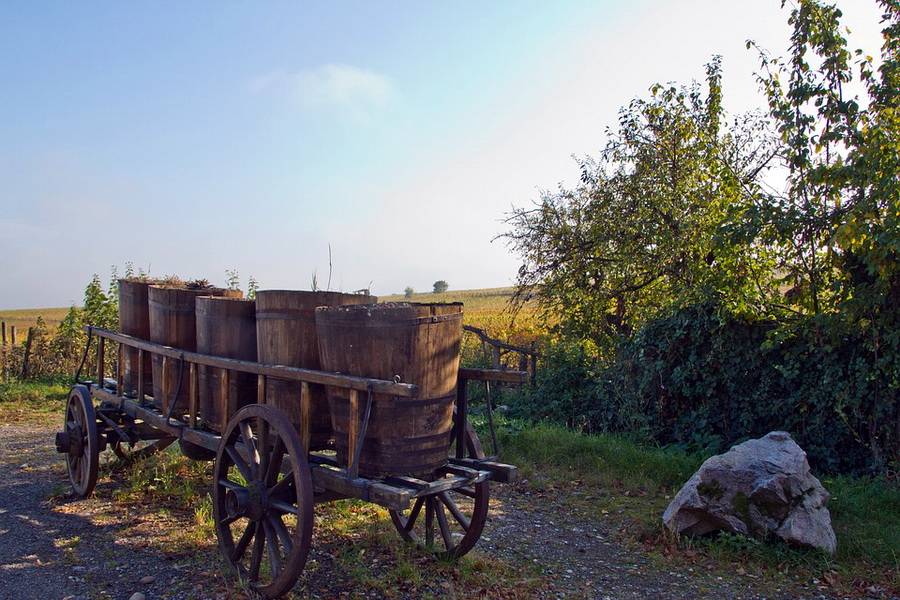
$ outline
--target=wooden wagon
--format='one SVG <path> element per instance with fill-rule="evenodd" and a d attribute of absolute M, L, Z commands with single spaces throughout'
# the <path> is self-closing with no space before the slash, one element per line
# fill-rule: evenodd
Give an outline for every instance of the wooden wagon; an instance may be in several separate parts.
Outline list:
<path fill-rule="evenodd" d="M 292 588 L 304 567 L 311 542 L 314 504 L 348 498 L 362 499 L 387 508 L 400 537 L 444 557 L 459 558 L 474 547 L 485 524 L 489 503 L 489 481 L 508 483 L 517 479 L 516 467 L 487 458 L 468 419 L 467 385 L 468 381 L 523 383 L 526 373 L 460 368 L 447 464 L 429 474 L 415 477 L 387 473 L 376 477 L 360 475 L 360 460 L 375 394 L 402 399 L 417 398 L 418 387 L 414 384 L 342 375 L 323 371 L 282 366 L 185 351 L 112 331 L 89 327 L 85 358 L 96 338 L 96 378 L 81 381 L 80 369 L 66 405 L 64 430 L 56 434 L 56 450 L 64 454 L 73 491 L 82 498 L 92 494 L 98 475 L 99 453 L 108 448 L 121 457 L 152 453 L 178 441 L 188 457 L 215 457 L 212 494 L 218 545 L 227 565 L 265 597 L 278 597 Z M 200 368 L 221 368 L 219 382 L 224 397 L 234 393 L 229 378 L 249 375 L 258 378 L 256 401 L 231 413 L 221 433 L 205 431 L 198 425 L 199 381 Z M 326 385 L 349 394 L 349 414 L 345 459 L 339 462 L 334 451 L 310 449 L 311 386 Z M 148 393 L 143 377 L 136 377 L 136 390 L 128 391 L 123 383 L 124 352 L 136 353 L 137 364 L 143 365 L 148 355 L 159 361 L 164 372 L 179 373 L 172 381 L 188 383 L 187 407 L 170 406 L 165 413 Z M 266 402 L 267 380 L 299 381 L 299 431 L 282 409 Z M 107 361 L 108 347 L 114 345 L 118 361 Z M 105 365 L 115 363 L 115 373 L 104 373 Z"/>

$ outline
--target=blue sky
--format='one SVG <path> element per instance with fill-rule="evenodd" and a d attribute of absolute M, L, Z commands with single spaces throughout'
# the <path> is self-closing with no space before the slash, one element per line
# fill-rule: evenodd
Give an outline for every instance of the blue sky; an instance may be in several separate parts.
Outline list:
<path fill-rule="evenodd" d="M 577 175 L 571 155 L 596 152 L 619 107 L 657 81 L 701 79 L 705 60 L 717 53 L 725 55 L 726 106 L 736 111 L 761 105 L 752 76 L 757 60 L 743 45 L 751 37 L 779 53 L 786 45 L 786 17 L 777 0 L 696 0 L 616 2 L 588 2 L 146 3 L 3 3 L 0 7 L 0 269 L 0 308 L 77 304 L 88 277 L 129 261 L 157 275 L 176 274 L 222 282 L 228 267 L 259 280 L 263 287 L 307 288 L 315 270 L 321 285 L 327 279 L 329 243 L 333 250 L 332 289 L 352 290 L 372 284 L 376 294 L 396 292 L 408 285 L 425 291 L 435 279 L 447 279 L 453 289 L 511 284 L 518 263 L 494 237 L 503 231 L 504 212 Z M 877 51 L 877 13 L 867 1 L 845 2 L 855 44 Z"/>

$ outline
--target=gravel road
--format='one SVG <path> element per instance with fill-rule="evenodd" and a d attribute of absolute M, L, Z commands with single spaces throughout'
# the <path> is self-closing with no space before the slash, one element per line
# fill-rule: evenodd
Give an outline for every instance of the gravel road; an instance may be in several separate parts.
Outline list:
<path fill-rule="evenodd" d="M 166 528 L 186 526 L 182 520 L 161 521 L 136 509 L 121 510 L 101 483 L 95 498 L 79 501 L 69 495 L 63 463 L 52 447 L 53 428 L 28 425 L 0 425 L 0 600 L 50 599 L 85 600 L 96 598 L 129 599 L 136 592 L 147 598 L 227 598 L 214 547 L 190 556 L 166 553 L 141 537 L 151 537 Z M 508 564 L 536 569 L 540 581 L 535 590 L 522 593 L 520 597 L 626 599 L 737 598 L 829 598 L 812 584 L 788 590 L 776 589 L 751 573 L 721 576 L 703 569 L 669 568 L 618 542 L 611 523 L 573 518 L 562 503 L 535 498 L 526 485 L 512 487 L 494 486 L 493 511 L 478 549 L 483 555 L 494 554 Z M 384 597 L 384 591 L 364 589 L 333 560 L 334 544 L 349 542 L 327 539 L 317 532 L 310 559 L 317 564 L 299 583 L 297 597 Z M 438 587 L 433 593 L 436 597 L 472 594 Z"/>

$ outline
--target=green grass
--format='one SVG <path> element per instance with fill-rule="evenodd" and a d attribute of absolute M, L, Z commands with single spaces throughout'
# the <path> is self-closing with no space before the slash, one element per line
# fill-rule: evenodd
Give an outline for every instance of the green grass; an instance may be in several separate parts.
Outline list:
<path fill-rule="evenodd" d="M 822 478 L 822 482 L 833 497 L 828 504 L 838 541 L 838 551 L 833 558 L 816 551 L 793 548 L 777 541 L 761 542 L 735 535 L 676 540 L 663 531 L 660 515 L 672 497 L 705 457 L 674 449 L 647 446 L 621 435 L 583 435 L 552 424 L 531 425 L 498 417 L 498 435 L 502 451 L 501 460 L 516 464 L 535 493 L 565 510 L 614 524 L 625 542 L 640 545 L 653 556 L 676 563 L 668 568 L 681 568 L 679 561 L 703 561 L 703 568 L 733 571 L 737 564 L 748 571 L 759 570 L 772 577 L 791 576 L 832 581 L 835 591 L 848 591 L 850 587 L 871 583 L 895 590 L 900 588 L 900 486 L 893 480 L 842 477 Z M 426 558 L 412 549 L 392 542 L 396 536 L 382 508 L 359 502 L 346 502 L 319 507 L 317 525 L 337 540 L 334 550 L 344 571 L 352 580 L 383 592 L 403 581 L 422 594 L 446 592 L 435 587 Z M 105 465 L 101 476 L 119 480 L 111 495 L 119 502 L 140 506 L 169 507 L 194 523 L 166 541 L 184 548 L 213 546 L 209 484 L 210 464 L 188 461 L 174 448 L 121 470 L 117 462 Z M 12 382 L 0 384 L 0 422 L 53 422 L 60 417 L 69 387 L 66 381 Z M 504 587 L 495 574 L 502 571 L 510 576 L 508 564 L 491 571 L 476 554 L 455 566 L 447 565 L 441 572 L 459 586 Z M 380 567 L 373 569 L 370 559 L 379 547 Z M 478 424 L 486 449 L 490 445 L 482 423 Z"/>
<path fill-rule="evenodd" d="M 849 586 L 861 582 L 872 582 L 893 589 L 900 587 L 900 485 L 881 479 L 842 477 L 825 478 L 821 481 L 832 496 L 828 505 L 838 541 L 837 553 L 832 558 L 819 551 L 792 547 L 778 541 L 761 542 L 741 536 L 725 534 L 699 539 L 674 540 L 662 528 L 661 514 L 670 500 L 701 463 L 703 457 L 676 450 L 644 446 L 619 435 L 583 435 L 555 425 L 526 425 L 517 422 L 501 421 L 498 432 L 503 461 L 518 465 L 531 486 L 569 494 L 568 504 L 574 509 L 601 518 L 618 520 L 626 537 L 650 550 L 692 556 L 698 552 L 715 566 L 730 570 L 737 564 L 751 571 L 756 566 L 776 576 L 786 574 L 822 579 Z"/>
<path fill-rule="evenodd" d="M 47 380 L 25 381 L 12 380 L 8 382 L 0 382 L 0 423 L 47 423 L 57 418 L 61 420 L 71 383 L 61 377 Z"/>

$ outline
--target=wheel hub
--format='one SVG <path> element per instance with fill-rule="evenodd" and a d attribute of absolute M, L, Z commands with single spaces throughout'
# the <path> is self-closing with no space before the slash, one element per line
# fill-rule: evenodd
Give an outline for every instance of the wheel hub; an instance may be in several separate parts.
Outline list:
<path fill-rule="evenodd" d="M 268 495 L 265 487 L 255 482 L 250 484 L 246 488 L 237 490 L 235 489 L 227 489 L 225 498 L 226 508 L 229 516 L 234 517 L 244 516 L 253 521 L 258 521 L 265 515 L 268 504 Z"/>
<path fill-rule="evenodd" d="M 82 432 L 77 428 L 68 428 L 64 431 L 56 432 L 55 442 L 56 448 L 59 453 L 64 453 L 73 456 L 81 456 L 83 453 L 85 440 Z"/>

